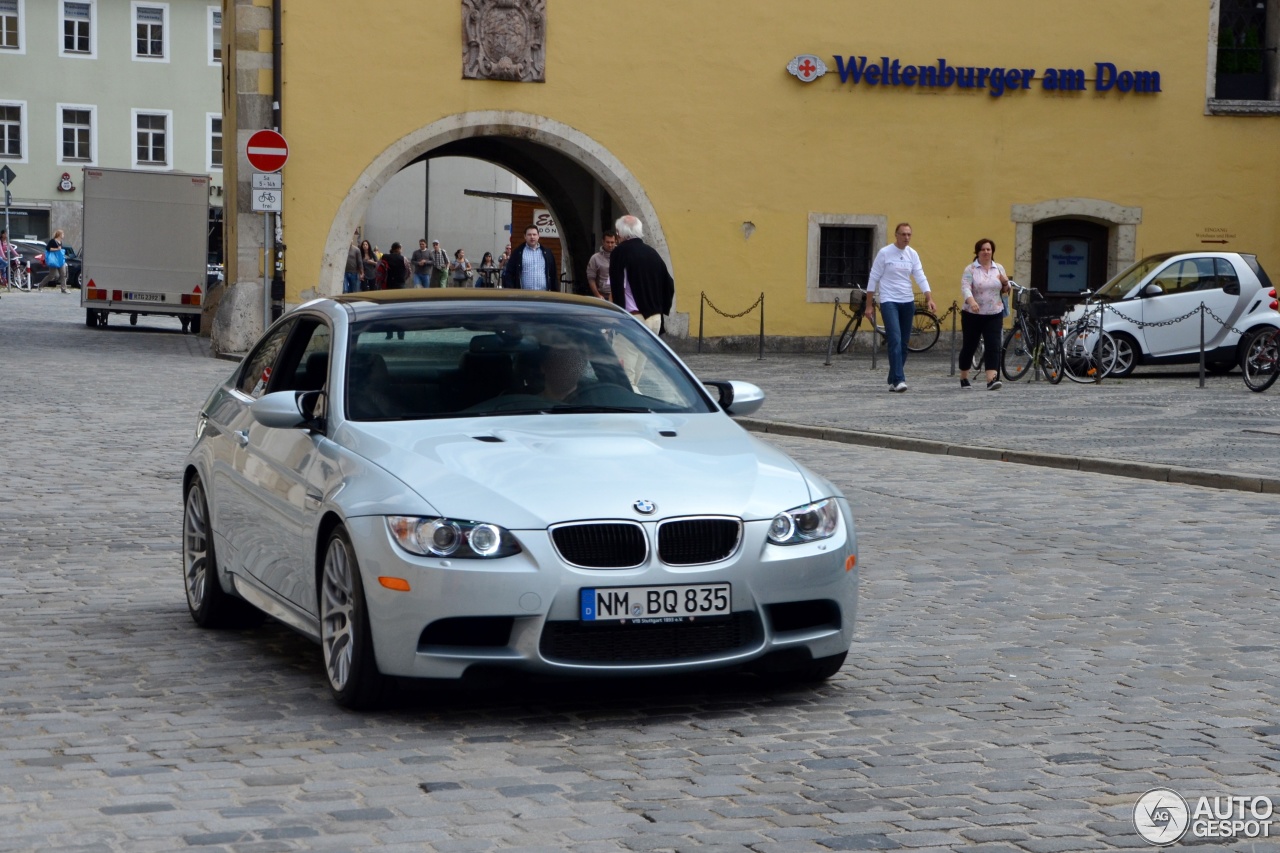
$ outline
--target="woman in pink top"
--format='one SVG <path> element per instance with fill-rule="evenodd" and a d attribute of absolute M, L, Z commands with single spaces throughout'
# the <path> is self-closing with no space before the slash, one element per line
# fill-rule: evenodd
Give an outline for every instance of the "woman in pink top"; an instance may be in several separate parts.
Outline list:
<path fill-rule="evenodd" d="M 969 374 L 979 339 L 984 341 L 984 362 L 988 391 L 1001 388 L 998 372 L 1004 306 L 1001 295 L 1009 292 L 1009 280 L 1003 267 L 994 261 L 995 244 L 991 239 L 982 238 L 975 245 L 975 258 L 962 274 L 961 289 L 964 302 L 960 316 L 963 336 L 959 360 L 961 389 L 971 389 Z"/>

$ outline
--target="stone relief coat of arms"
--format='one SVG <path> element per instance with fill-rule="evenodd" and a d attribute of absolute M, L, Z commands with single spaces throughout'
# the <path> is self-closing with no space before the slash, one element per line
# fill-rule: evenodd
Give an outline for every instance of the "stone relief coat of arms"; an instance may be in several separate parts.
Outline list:
<path fill-rule="evenodd" d="M 545 64 L 546 0 L 462 0 L 464 35 L 463 78 L 513 81 L 518 82 L 545 82 Z"/>

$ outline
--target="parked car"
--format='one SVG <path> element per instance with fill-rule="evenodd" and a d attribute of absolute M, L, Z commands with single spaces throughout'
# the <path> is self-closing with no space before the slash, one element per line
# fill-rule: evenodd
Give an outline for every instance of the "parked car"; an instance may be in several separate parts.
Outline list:
<path fill-rule="evenodd" d="M 196 440 L 184 466 L 183 574 L 190 614 L 201 627 L 255 623 L 268 614 L 320 643 L 325 674 L 337 703 L 358 709 L 383 704 L 395 677 L 457 679 L 480 667 L 578 676 L 653 675 L 748 667 L 788 680 L 825 680 L 840 668 L 850 647 L 857 605 L 856 535 L 848 501 L 832 483 L 746 432 L 729 415 L 755 412 L 764 395 L 747 382 L 701 382 L 650 330 L 613 304 L 568 294 L 458 289 L 365 292 L 311 301 L 279 319 L 199 411 Z"/>
<path fill-rule="evenodd" d="M 1105 306 L 1104 327 L 1115 339 L 1117 352 L 1116 376 L 1128 376 L 1138 364 L 1178 364 L 1199 362 L 1201 341 L 1201 303 L 1205 304 L 1204 339 L 1206 365 L 1214 371 L 1226 373 L 1239 363 L 1244 344 L 1253 335 L 1280 326 L 1280 315 L 1270 305 L 1271 282 L 1255 255 L 1230 252 L 1184 252 L 1150 255 L 1126 269 L 1066 314 L 1069 321 L 1088 311 L 1098 312 L 1100 303 Z"/>
<path fill-rule="evenodd" d="M 32 283 L 37 285 L 49 271 L 44 258 L 47 243 L 40 241 L 18 239 L 13 241 L 13 245 L 18 249 L 22 256 L 23 261 L 29 263 L 31 267 Z M 68 287 L 80 288 L 81 284 L 81 273 L 83 265 L 83 258 L 72 248 L 64 244 L 68 268 Z"/>

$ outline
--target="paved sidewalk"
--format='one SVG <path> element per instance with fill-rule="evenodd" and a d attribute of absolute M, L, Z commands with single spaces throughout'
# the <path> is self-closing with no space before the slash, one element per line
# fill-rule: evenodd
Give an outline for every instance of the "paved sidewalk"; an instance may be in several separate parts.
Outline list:
<path fill-rule="evenodd" d="M 958 373 L 952 377 L 945 338 L 931 353 L 911 356 L 906 367 L 909 390 L 901 395 L 886 392 L 887 360 L 881 357 L 873 372 L 869 356 L 833 356 L 832 366 L 824 366 L 825 354 L 768 354 L 760 361 L 755 353 L 683 355 L 688 364 L 702 379 L 734 379 L 757 383 L 766 393 L 766 403 L 753 418 L 739 419 L 750 429 L 882 447 L 992 459 L 1251 491 L 1280 492 L 1280 387 L 1258 395 L 1246 389 L 1238 370 L 1226 376 L 1207 375 L 1205 388 L 1200 388 L 1197 366 L 1138 368 L 1131 377 L 1090 385 L 1021 381 L 988 393 L 980 384 L 970 391 L 959 391 Z"/>

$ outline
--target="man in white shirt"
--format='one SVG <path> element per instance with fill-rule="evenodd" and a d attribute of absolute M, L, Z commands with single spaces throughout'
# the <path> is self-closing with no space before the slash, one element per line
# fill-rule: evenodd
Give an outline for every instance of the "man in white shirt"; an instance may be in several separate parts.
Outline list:
<path fill-rule="evenodd" d="M 911 332 L 915 306 L 912 279 L 925 297 L 927 308 L 936 315 L 936 307 L 918 253 L 909 246 L 912 233 L 911 224 L 903 222 L 895 227 L 895 242 L 881 249 L 873 262 L 867 287 L 865 314 L 869 319 L 873 318 L 874 303 L 878 302 L 887 340 L 889 363 L 888 385 L 891 392 L 905 392 L 907 388 L 905 377 L 905 362 L 908 354 L 907 343 Z"/>

